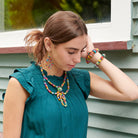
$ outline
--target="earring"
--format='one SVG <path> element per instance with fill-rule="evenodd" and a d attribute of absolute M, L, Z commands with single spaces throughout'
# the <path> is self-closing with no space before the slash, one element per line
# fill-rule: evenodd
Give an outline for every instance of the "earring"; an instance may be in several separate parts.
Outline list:
<path fill-rule="evenodd" d="M 54 63 L 52 62 L 52 58 L 48 55 L 47 59 L 46 60 L 46 67 L 51 68 Z"/>

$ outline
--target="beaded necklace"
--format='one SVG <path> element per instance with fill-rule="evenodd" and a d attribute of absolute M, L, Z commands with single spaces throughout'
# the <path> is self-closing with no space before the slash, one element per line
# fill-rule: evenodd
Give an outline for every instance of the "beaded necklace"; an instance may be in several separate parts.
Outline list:
<path fill-rule="evenodd" d="M 65 95 L 67 94 L 70 88 L 69 84 L 69 80 L 67 76 L 67 72 L 65 72 L 65 74 L 63 82 L 61 85 L 62 86 L 57 86 L 48 80 L 48 79 L 45 75 L 43 70 L 41 66 L 40 65 L 42 75 L 43 77 L 44 84 L 49 93 L 53 94 L 51 95 L 56 95 L 58 99 L 64 107 L 67 107 L 67 103 Z M 57 90 L 57 92 L 53 92 L 49 89 L 47 84 L 46 81 L 52 86 L 56 88 Z M 62 90 L 63 87 L 66 81 L 67 79 L 67 89 L 64 93 Z"/>

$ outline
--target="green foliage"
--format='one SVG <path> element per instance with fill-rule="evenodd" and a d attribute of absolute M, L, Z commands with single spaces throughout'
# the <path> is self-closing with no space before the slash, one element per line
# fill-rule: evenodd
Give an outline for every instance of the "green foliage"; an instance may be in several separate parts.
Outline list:
<path fill-rule="evenodd" d="M 4 7 L 5 5 L 5 8 L 4 15 L 5 13 L 4 20 L 5 27 L 8 31 L 12 26 L 12 21 L 10 19 L 10 15 L 8 1 L 10 0 L 5 0 Z"/>
<path fill-rule="evenodd" d="M 34 0 L 33 8 L 32 11 L 32 15 L 37 27 L 39 27 L 43 25 L 43 23 L 44 25 L 46 21 L 50 15 L 51 15 L 58 10 L 60 9 L 58 7 L 59 3 L 53 0 L 54 1 L 46 0 L 48 1 L 44 0 L 39 1 L 41 0 Z"/>
<path fill-rule="evenodd" d="M 67 1 L 69 0 L 62 0 L 60 4 L 60 5 L 62 9 L 63 10 L 67 11 L 68 10 L 73 11 L 78 13 L 82 12 L 83 9 L 81 5 L 79 5 L 81 4 L 76 1 L 78 0 Z"/>
<path fill-rule="evenodd" d="M 111 8 L 110 3 L 111 0 L 62 0 L 61 4 L 59 5 L 61 6 L 63 10 L 71 10 L 76 12 L 79 13 L 82 18 L 87 22 L 95 22 L 106 21 L 104 20 L 109 21 L 110 19 L 110 12 Z"/>
<path fill-rule="evenodd" d="M 15 29 L 20 29 L 29 28 L 30 26 L 33 27 L 35 26 L 35 24 L 32 18 L 32 14 L 31 11 L 32 13 L 33 0 L 29 0 L 25 2 L 21 0 L 7 0 L 5 1 L 6 9 L 6 16 L 4 16 L 8 18 L 7 19 L 5 23 L 7 27 L 6 29 L 10 30 Z"/>
<path fill-rule="evenodd" d="M 49 16 L 53 14 L 55 11 L 62 10 L 68 10 L 73 11 L 79 14 L 86 22 L 86 23 L 93 22 L 109 21 L 110 19 L 110 1 L 112 0 L 29 0 L 25 1 L 21 0 L 5 0 L 5 26 L 6 30 L 13 30 L 30 28 L 35 27 L 39 27 L 45 24 L 45 22 Z"/>

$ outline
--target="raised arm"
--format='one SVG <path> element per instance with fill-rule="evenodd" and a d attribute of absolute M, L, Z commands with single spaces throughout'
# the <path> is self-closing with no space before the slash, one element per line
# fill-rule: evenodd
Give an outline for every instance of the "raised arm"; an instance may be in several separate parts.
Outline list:
<path fill-rule="evenodd" d="M 134 100 L 138 99 L 138 87 L 127 75 L 105 58 L 103 58 L 103 59 L 98 66 L 108 77 L 111 80 L 109 81 L 104 79 L 90 72 L 91 83 L 91 90 L 90 94 L 97 97 L 105 99 L 112 100 L 127 101 Z M 95 64 L 101 57 L 102 56 L 98 51 L 91 59 L 90 61 Z M 88 42 L 88 46 L 90 50 L 90 47 L 94 48 L 90 39 L 89 37 Z"/>
<path fill-rule="evenodd" d="M 23 116 L 24 111 L 25 103 L 26 100 L 29 95 L 25 90 L 15 78 L 11 78 L 8 85 L 5 96 L 4 101 L 4 105 L 3 122 L 3 137 L 6 138 L 20 138 L 21 133 L 21 129 Z"/>

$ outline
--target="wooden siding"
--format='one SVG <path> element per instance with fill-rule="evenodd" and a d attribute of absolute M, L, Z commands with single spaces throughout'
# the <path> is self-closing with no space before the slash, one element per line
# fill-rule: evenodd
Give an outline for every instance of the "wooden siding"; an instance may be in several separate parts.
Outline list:
<path fill-rule="evenodd" d="M 138 137 L 138 101 L 124 102 L 109 101 L 89 96 L 87 103 L 89 112 L 88 131 L 88 138 L 117 138 L 115 137 L 122 138 L 134 138 Z M 15 68 L 26 67 L 31 64 L 30 63 L 31 59 L 28 58 L 27 54 L 0 54 L 0 131 L 1 133 L 3 131 L 2 127 L 3 117 L 2 119 L 3 109 L 3 101 L 1 97 L 2 93 L 6 90 L 8 82 L 8 78 L 9 74 L 11 74 Z M 129 76 L 138 84 L 138 54 L 134 53 L 132 53 L 131 49 L 130 51 L 126 50 L 127 51 L 109 51 L 101 52 L 106 54 L 107 59 L 108 59 L 117 66 L 125 72 Z M 103 72 L 102 72 L 92 64 L 86 64 L 84 58 L 81 63 L 77 65 L 76 69 L 77 68 L 86 69 L 86 70 L 91 71 L 99 75 L 104 78 L 108 79 Z"/>
<path fill-rule="evenodd" d="M 138 0 L 132 0 L 131 8 L 132 6 L 131 10 L 132 8 L 132 26 L 131 29 L 132 27 L 131 32 L 131 36 L 133 40 L 134 47 L 133 52 L 138 53 Z"/>

